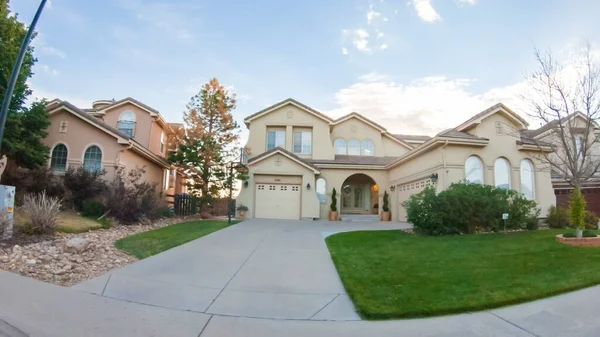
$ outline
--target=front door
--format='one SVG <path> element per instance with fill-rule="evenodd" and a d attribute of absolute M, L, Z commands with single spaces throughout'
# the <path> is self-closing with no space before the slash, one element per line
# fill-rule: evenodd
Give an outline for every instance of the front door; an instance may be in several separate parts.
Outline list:
<path fill-rule="evenodd" d="M 365 202 L 367 198 L 371 198 L 367 195 L 369 190 L 365 185 L 359 185 L 349 184 L 342 187 L 342 193 L 343 191 L 342 200 L 342 212 L 347 213 L 362 213 L 367 212 L 371 209 L 369 204 Z"/>

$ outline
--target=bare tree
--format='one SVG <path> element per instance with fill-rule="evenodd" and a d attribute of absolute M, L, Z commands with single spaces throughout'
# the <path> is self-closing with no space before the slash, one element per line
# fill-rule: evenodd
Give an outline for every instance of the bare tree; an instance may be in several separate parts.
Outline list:
<path fill-rule="evenodd" d="M 600 116 L 600 67 L 591 49 L 589 43 L 585 43 L 581 51 L 577 56 L 574 64 L 566 68 L 561 65 L 550 52 L 541 53 L 536 47 L 534 53 L 539 68 L 527 77 L 530 93 L 522 97 L 533 107 L 528 114 L 533 118 L 542 121 L 545 125 L 529 134 L 531 139 L 538 147 L 551 148 L 555 151 L 541 151 L 540 159 L 551 167 L 554 176 L 558 177 L 576 188 L 593 179 L 600 168 L 600 150 L 597 137 L 598 126 L 596 121 Z"/>

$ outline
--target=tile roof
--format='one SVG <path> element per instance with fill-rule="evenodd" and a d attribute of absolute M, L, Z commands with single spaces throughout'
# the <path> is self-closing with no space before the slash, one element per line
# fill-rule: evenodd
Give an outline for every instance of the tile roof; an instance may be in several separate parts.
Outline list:
<path fill-rule="evenodd" d="M 382 157 L 368 156 L 346 155 L 335 155 L 335 159 L 333 160 L 307 159 L 306 161 L 310 162 L 317 165 L 322 164 L 330 164 L 353 165 L 372 165 L 383 166 L 389 164 L 399 157 Z"/>
<path fill-rule="evenodd" d="M 458 131 L 452 128 L 453 129 L 448 129 L 441 132 L 436 135 L 438 137 L 459 138 L 465 139 L 486 140 L 490 140 L 487 138 L 479 137 L 468 133 L 466 132 Z"/>
<path fill-rule="evenodd" d="M 481 118 L 482 117 L 491 112 L 499 109 L 503 109 L 507 111 L 512 112 L 515 116 L 523 125 L 527 126 L 528 124 L 526 120 L 525 120 L 520 116 L 512 111 L 512 110 L 502 103 L 498 103 L 486 109 L 481 112 L 476 114 L 466 121 L 461 124 L 462 125 L 466 125 Z"/>
<path fill-rule="evenodd" d="M 111 126 L 99 119 L 80 109 L 67 101 L 62 101 L 58 104 L 53 104 L 48 106 L 46 110 L 53 110 L 61 106 L 61 105 L 66 107 L 80 116 L 91 122 L 116 134 L 125 139 L 129 140 L 131 137 L 115 128 Z"/>
<path fill-rule="evenodd" d="M 427 141 L 432 138 L 432 137 L 425 135 L 416 135 L 396 134 L 392 134 L 393 137 L 400 140 L 405 141 Z"/>

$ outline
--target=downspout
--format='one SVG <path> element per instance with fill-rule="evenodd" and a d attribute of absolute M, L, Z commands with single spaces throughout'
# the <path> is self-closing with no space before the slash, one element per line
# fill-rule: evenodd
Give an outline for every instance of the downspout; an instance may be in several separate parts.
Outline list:
<path fill-rule="evenodd" d="M 444 190 L 447 189 L 448 186 L 447 181 L 447 165 L 445 153 L 445 149 L 448 144 L 448 140 L 446 140 L 445 143 L 442 148 L 443 169 L 443 176 L 444 186 Z"/>

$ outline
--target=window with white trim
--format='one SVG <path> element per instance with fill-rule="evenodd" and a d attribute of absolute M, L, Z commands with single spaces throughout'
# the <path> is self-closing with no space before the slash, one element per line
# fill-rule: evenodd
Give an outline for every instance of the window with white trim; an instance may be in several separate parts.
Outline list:
<path fill-rule="evenodd" d="M 535 178 L 534 173 L 535 173 L 532 162 L 528 159 L 521 160 L 520 168 L 521 188 L 521 192 L 527 199 L 531 200 L 535 200 Z"/>
<path fill-rule="evenodd" d="M 283 130 L 271 130 L 267 132 L 267 151 L 277 147 L 285 148 L 285 131 Z"/>
<path fill-rule="evenodd" d="M 164 153 L 165 143 L 165 138 L 164 131 L 161 131 L 160 146 L 160 152 L 163 153 Z"/>
<path fill-rule="evenodd" d="M 320 203 L 325 203 L 326 201 L 326 182 L 324 178 L 318 178 L 316 182 L 316 191 L 317 197 Z"/>
<path fill-rule="evenodd" d="M 102 152 L 98 146 L 92 145 L 87 148 L 84 155 L 83 167 L 85 171 L 92 172 L 98 172 L 102 170 Z"/>
<path fill-rule="evenodd" d="M 133 138 L 135 131 L 136 117 L 134 112 L 129 110 L 125 110 L 127 111 L 124 111 L 120 114 L 119 119 L 117 123 L 117 129 L 127 135 Z"/>
<path fill-rule="evenodd" d="M 59 142 L 53 149 L 51 155 L 51 162 L 50 167 L 52 171 L 57 172 L 65 172 L 67 164 L 67 159 L 68 151 L 65 145 Z"/>
<path fill-rule="evenodd" d="M 350 139 L 348 142 L 348 155 L 360 155 L 361 153 L 361 143 L 359 140 L 355 139 Z"/>
<path fill-rule="evenodd" d="M 164 183 L 163 189 L 165 190 L 169 188 L 169 170 L 167 169 L 164 170 L 164 175 L 163 179 Z"/>
<path fill-rule="evenodd" d="M 312 132 L 308 131 L 302 131 L 300 132 L 294 132 L 294 144 L 293 149 L 294 153 L 301 154 L 312 154 Z"/>
<path fill-rule="evenodd" d="M 334 140 L 334 144 L 335 154 L 344 155 L 348 154 L 347 153 L 347 147 L 345 139 L 341 138 L 338 138 Z"/>
<path fill-rule="evenodd" d="M 511 189 L 511 178 L 510 165 L 508 161 L 504 158 L 497 158 L 494 164 L 494 171 L 495 187 L 500 188 L 507 189 Z"/>
<path fill-rule="evenodd" d="M 484 173 L 482 161 L 476 156 L 470 156 L 465 163 L 465 180 L 470 183 L 483 184 L 483 173 Z"/>
<path fill-rule="evenodd" d="M 367 139 L 366 139 L 362 141 L 361 148 L 361 155 L 366 156 L 374 156 L 374 144 L 371 140 Z"/>

